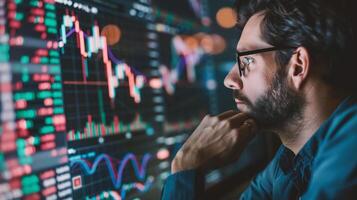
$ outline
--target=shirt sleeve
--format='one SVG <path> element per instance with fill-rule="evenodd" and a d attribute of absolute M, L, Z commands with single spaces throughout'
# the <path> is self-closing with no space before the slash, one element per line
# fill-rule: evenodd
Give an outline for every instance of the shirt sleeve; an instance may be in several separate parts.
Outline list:
<path fill-rule="evenodd" d="M 204 195 L 204 176 L 197 170 L 186 170 L 170 175 L 166 180 L 162 191 L 161 200 L 184 200 L 203 199 Z M 246 200 L 247 199 L 251 200 L 252 199 L 262 200 L 267 199 L 272 199 L 273 187 L 274 177 L 278 176 L 277 175 L 278 164 L 281 156 L 285 148 L 283 146 L 278 150 L 273 159 L 269 164 L 262 172 L 257 175 L 240 197 L 240 199 Z"/>
<path fill-rule="evenodd" d="M 171 175 L 166 179 L 162 193 L 161 200 L 190 200 L 199 199 L 199 195 L 203 195 L 204 191 L 204 178 L 198 171 L 194 170 L 189 170 L 185 171 L 182 171 Z"/>
<path fill-rule="evenodd" d="M 317 154 L 312 168 L 312 177 L 306 193 L 304 194 L 302 199 L 357 199 L 357 161 L 356 157 L 357 147 L 357 111 L 349 112 L 335 120 L 326 132 L 329 132 L 325 137 Z"/>

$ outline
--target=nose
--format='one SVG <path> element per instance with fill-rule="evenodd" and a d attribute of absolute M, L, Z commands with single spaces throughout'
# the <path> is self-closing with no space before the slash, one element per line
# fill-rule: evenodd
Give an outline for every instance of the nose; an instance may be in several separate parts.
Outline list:
<path fill-rule="evenodd" d="M 224 83 L 225 87 L 226 87 L 233 90 L 239 90 L 243 89 L 243 83 L 239 75 L 238 68 L 237 64 L 235 64 L 225 78 Z"/>

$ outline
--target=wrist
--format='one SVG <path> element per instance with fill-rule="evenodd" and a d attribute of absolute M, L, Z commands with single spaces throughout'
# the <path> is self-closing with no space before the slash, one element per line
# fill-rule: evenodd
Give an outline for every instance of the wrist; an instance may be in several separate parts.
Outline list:
<path fill-rule="evenodd" d="M 182 153 L 185 152 L 182 148 L 176 155 L 171 164 L 171 171 L 172 173 L 176 173 L 182 171 L 193 169 L 197 168 L 198 160 L 196 154 L 192 153 L 194 152 L 186 153 Z"/>
<path fill-rule="evenodd" d="M 172 162 L 171 165 L 171 173 L 173 174 L 178 172 L 181 171 L 177 160 L 176 157 L 175 157 Z"/>

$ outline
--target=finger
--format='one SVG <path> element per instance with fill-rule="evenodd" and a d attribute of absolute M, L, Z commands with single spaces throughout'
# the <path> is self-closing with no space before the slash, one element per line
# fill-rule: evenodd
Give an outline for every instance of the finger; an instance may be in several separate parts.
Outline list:
<path fill-rule="evenodd" d="M 230 110 L 225 112 L 224 112 L 216 116 L 212 117 L 210 122 L 211 124 L 212 125 L 220 121 L 224 120 L 233 116 L 239 113 L 238 111 Z"/>
<path fill-rule="evenodd" d="M 204 128 L 216 125 L 220 121 L 235 115 L 240 112 L 238 112 L 233 110 L 230 110 L 213 117 L 212 117 L 208 115 L 207 114 L 198 126 L 192 135 L 195 135 L 201 132 Z"/>
<path fill-rule="evenodd" d="M 231 127 L 233 128 L 237 128 L 241 126 L 246 120 L 250 119 L 248 115 L 244 113 L 239 113 L 237 114 L 232 116 L 228 119 L 227 119 L 229 122 Z M 253 122 L 254 124 L 254 121 Z"/>
<path fill-rule="evenodd" d="M 238 112 L 233 110 L 229 110 L 229 111 L 224 112 L 216 116 L 212 116 L 206 115 L 202 121 L 201 122 L 197 129 L 203 128 L 208 126 L 212 126 L 216 124 L 220 121 L 230 117 L 238 113 Z"/>
<path fill-rule="evenodd" d="M 239 113 L 239 112 L 234 110 L 231 110 L 224 112 L 218 115 L 217 114 L 217 118 L 220 120 L 223 120 Z"/>
<path fill-rule="evenodd" d="M 231 130 L 222 140 L 226 142 L 226 146 L 231 146 L 231 148 L 234 148 L 234 152 L 238 155 L 242 152 L 250 141 L 254 138 L 256 131 L 256 126 L 253 120 L 249 121 L 248 120 L 242 124 L 239 129 Z"/>
<path fill-rule="evenodd" d="M 198 125 L 194 131 L 187 140 L 186 143 L 190 143 L 192 142 L 190 141 L 195 142 L 196 138 L 202 133 L 205 128 L 210 126 L 210 124 L 211 116 L 207 115 L 202 119 L 202 120 L 199 125 Z"/>
<path fill-rule="evenodd" d="M 202 120 L 199 125 L 198 125 L 196 129 L 200 129 L 206 126 L 207 126 L 208 123 L 211 117 L 208 115 L 206 115 Z"/>

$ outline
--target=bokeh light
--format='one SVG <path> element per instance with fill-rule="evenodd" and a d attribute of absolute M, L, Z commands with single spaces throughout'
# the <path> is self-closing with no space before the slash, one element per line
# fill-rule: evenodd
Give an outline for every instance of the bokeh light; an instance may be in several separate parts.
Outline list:
<path fill-rule="evenodd" d="M 101 32 L 101 35 L 106 37 L 107 41 L 107 45 L 108 43 L 110 46 L 114 45 L 120 41 L 121 37 L 121 32 L 120 28 L 116 25 L 109 24 L 109 25 L 104 26 Z"/>
<path fill-rule="evenodd" d="M 232 8 L 226 7 L 222 7 L 224 8 L 219 9 L 216 15 L 216 20 L 219 26 L 220 26 L 227 29 L 232 28 L 235 26 L 237 19 L 236 13 Z"/>

